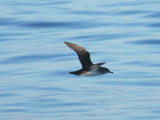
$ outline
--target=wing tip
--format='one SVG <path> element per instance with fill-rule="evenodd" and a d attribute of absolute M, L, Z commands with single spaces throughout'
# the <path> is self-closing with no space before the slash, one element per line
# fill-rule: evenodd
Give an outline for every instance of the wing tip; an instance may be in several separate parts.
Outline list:
<path fill-rule="evenodd" d="M 74 44 L 69 42 L 64 41 L 64 43 L 68 46 Z"/>
<path fill-rule="evenodd" d="M 65 45 L 66 44 L 69 42 L 64 41 Z"/>
<path fill-rule="evenodd" d="M 76 52 L 83 52 L 81 51 L 85 52 L 89 52 L 88 51 L 84 49 L 84 48 L 73 43 L 68 42 L 64 42 L 66 45 Z"/>

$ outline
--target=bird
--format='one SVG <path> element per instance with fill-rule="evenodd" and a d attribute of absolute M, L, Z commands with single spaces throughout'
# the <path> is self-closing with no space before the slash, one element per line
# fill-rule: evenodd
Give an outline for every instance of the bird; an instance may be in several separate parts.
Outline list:
<path fill-rule="evenodd" d="M 90 53 L 85 49 L 84 48 L 73 43 L 68 42 L 64 42 L 66 45 L 77 53 L 79 60 L 82 66 L 82 69 L 76 71 L 70 72 L 68 73 L 73 74 L 79 76 L 93 76 L 102 75 L 108 73 L 114 73 L 112 72 L 107 68 L 103 67 L 100 67 L 107 62 L 104 62 L 93 64 L 90 58 Z"/>

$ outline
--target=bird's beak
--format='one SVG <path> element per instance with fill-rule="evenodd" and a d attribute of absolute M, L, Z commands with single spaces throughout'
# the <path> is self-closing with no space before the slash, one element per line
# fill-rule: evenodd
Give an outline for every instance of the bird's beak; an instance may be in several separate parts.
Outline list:
<path fill-rule="evenodd" d="M 113 74 L 115 72 L 109 72 Z"/>

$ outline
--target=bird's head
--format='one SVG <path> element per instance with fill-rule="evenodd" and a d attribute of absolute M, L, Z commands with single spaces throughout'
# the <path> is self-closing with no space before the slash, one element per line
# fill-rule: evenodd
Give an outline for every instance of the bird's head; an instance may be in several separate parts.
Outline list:
<path fill-rule="evenodd" d="M 109 68 L 102 67 L 101 68 L 104 73 L 114 73 L 112 72 L 108 69 Z"/>

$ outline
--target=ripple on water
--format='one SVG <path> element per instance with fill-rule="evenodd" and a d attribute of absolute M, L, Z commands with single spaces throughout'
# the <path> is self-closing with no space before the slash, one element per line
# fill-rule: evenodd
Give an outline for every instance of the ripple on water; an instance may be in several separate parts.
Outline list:
<path fill-rule="evenodd" d="M 134 61 L 130 62 L 126 62 L 121 64 L 127 65 L 125 64 L 132 65 L 142 66 L 155 67 L 159 67 L 160 65 L 160 63 L 153 63 L 152 61 L 152 63 L 148 61 L 149 62 L 145 61 Z"/>
<path fill-rule="evenodd" d="M 157 23 L 153 23 L 149 25 L 150 27 L 159 28 L 160 28 L 160 23 L 158 21 Z"/>
<path fill-rule="evenodd" d="M 82 21 L 60 21 L 62 22 L 58 21 L 22 21 L 16 20 L 12 19 L 14 20 L 7 18 L 3 18 L 5 19 L 0 19 L 0 25 L 3 26 L 11 26 L 24 27 L 22 28 L 26 27 L 37 28 L 70 28 L 79 29 L 83 28 L 81 29 L 88 28 L 93 28 L 97 27 L 106 26 L 110 25 L 110 23 L 94 22 Z"/>
<path fill-rule="evenodd" d="M 144 16 L 144 18 L 159 18 L 160 17 L 160 13 L 158 11 L 157 13 L 153 13 L 149 15 Z"/>
<path fill-rule="evenodd" d="M 122 6 L 120 7 L 127 6 L 132 6 L 130 7 L 135 6 L 139 6 L 152 5 L 160 3 L 158 2 L 160 1 L 155 2 L 149 1 L 145 2 L 147 1 L 137 1 L 139 2 L 133 1 L 123 1 L 125 2 L 121 1 L 119 1 L 117 2 L 108 4 L 104 4 L 101 6 L 108 7 L 117 7 Z"/>
<path fill-rule="evenodd" d="M 70 28 L 79 29 L 83 28 L 81 29 L 88 28 L 93 28 L 102 26 L 107 25 L 111 25 L 108 23 L 94 22 L 78 21 L 74 21 L 62 22 L 56 21 L 58 22 L 54 21 L 56 22 L 51 22 L 47 21 L 49 22 L 39 21 L 35 21 L 31 22 L 24 22 L 20 25 L 24 27 L 40 28 Z"/>
<path fill-rule="evenodd" d="M 159 87 L 160 85 L 160 81 L 158 80 L 149 80 L 145 81 L 110 81 L 96 82 L 96 83 L 104 85 L 102 84 L 106 85 L 105 84 L 109 85 L 124 86 L 136 86 L 151 87 Z"/>
<path fill-rule="evenodd" d="M 1 112 L 6 113 L 10 113 L 14 112 L 12 113 L 17 112 L 15 113 L 19 112 L 17 113 L 22 112 L 28 112 L 28 110 L 26 109 L 7 109 L 5 110 L 0 110 Z"/>
<path fill-rule="evenodd" d="M 6 26 L 7 25 L 8 26 L 13 25 L 17 23 L 15 20 L 16 19 L 10 18 L 0 18 L 0 26 Z"/>
<path fill-rule="evenodd" d="M 0 93 L 0 97 L 1 99 L 5 97 L 5 98 L 8 97 L 14 97 L 19 95 L 15 93 Z"/>
<path fill-rule="evenodd" d="M 140 10 L 128 10 L 126 11 L 119 11 L 115 13 L 112 14 L 115 15 L 121 15 L 119 16 L 124 15 L 131 15 L 129 16 L 142 14 L 148 13 L 148 11 Z"/>
<path fill-rule="evenodd" d="M 17 120 L 32 119 L 39 120 L 50 119 L 63 120 L 71 120 L 75 119 L 78 120 L 84 119 L 89 120 L 106 120 L 106 118 L 110 120 L 151 119 L 157 119 L 160 112 L 158 106 L 160 103 L 159 92 L 160 94 L 159 66 L 160 68 L 159 57 L 160 52 L 159 48 L 160 42 L 158 30 L 160 27 L 159 17 L 160 19 L 160 14 L 158 5 L 160 0 L 143 0 L 139 1 L 135 0 L 118 0 L 108 1 L 104 0 L 98 1 L 84 0 L 86 1 L 62 0 L 49 0 L 31 1 L 17 0 L 13 1 L 5 0 L 0 0 L 1 13 L 0 24 L 0 44 L 1 42 L 0 51 L 1 56 L 0 63 L 0 112 L 0 119 L 8 120 L 12 119 Z M 79 69 L 81 66 L 75 53 L 64 45 L 63 41 L 67 40 L 75 43 L 79 43 L 90 48 L 95 58 L 100 61 L 110 61 L 106 66 L 113 69 L 114 74 L 106 74 L 102 76 L 88 77 L 80 77 L 69 74 L 70 71 Z"/>
<path fill-rule="evenodd" d="M 72 37 L 69 39 L 76 39 L 80 40 L 84 39 L 91 40 L 102 40 L 100 41 L 104 40 L 103 41 L 107 40 L 111 40 L 125 38 L 132 37 L 136 37 L 142 34 L 137 35 L 139 34 L 129 33 L 117 33 L 109 34 L 105 33 L 107 34 L 96 34 L 84 35 Z"/>
<path fill-rule="evenodd" d="M 20 86 L 17 88 L 18 87 L 13 87 L 14 90 L 31 90 L 44 91 L 48 91 L 61 92 L 65 92 L 63 93 L 70 92 L 76 92 L 72 89 L 60 87 L 44 87 L 38 86 L 40 87 L 36 86 Z"/>
<path fill-rule="evenodd" d="M 66 53 L 60 53 L 58 54 L 40 54 L 28 55 L 13 57 L 7 58 L 3 60 L 0 61 L 1 64 L 18 64 L 32 62 L 41 61 L 50 59 L 57 60 L 61 58 L 65 59 L 65 55 L 66 56 L 70 55 Z M 66 59 L 68 59 L 67 57 Z"/>
<path fill-rule="evenodd" d="M 73 11 L 69 13 L 84 15 L 88 15 L 86 16 L 91 15 L 95 16 L 99 15 L 97 16 L 105 15 L 109 14 L 109 12 L 103 11 Z"/>
<path fill-rule="evenodd" d="M 160 39 L 146 39 L 144 40 L 139 40 L 131 42 L 127 42 L 131 44 L 142 45 L 160 45 Z"/>

